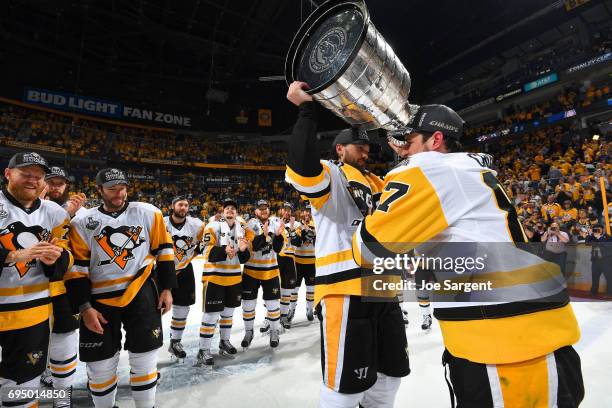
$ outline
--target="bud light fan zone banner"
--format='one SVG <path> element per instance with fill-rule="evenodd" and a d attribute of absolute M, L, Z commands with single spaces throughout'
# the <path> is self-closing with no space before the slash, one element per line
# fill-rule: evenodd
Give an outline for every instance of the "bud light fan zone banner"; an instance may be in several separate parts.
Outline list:
<path fill-rule="evenodd" d="M 192 127 L 192 120 L 190 117 L 144 109 L 134 107 L 125 105 L 120 102 L 73 94 L 36 88 L 24 88 L 23 102 L 53 109 L 88 115 L 94 115 L 114 119 L 136 121 L 144 121 L 151 124 L 178 127 Z"/>

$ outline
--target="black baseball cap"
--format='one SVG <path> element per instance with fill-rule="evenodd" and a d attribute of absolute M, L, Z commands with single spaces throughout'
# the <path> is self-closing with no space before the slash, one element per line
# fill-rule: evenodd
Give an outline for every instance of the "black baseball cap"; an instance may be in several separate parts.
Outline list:
<path fill-rule="evenodd" d="M 225 209 L 226 207 L 231 205 L 238 209 L 238 205 L 237 201 L 231 198 L 225 198 L 223 201 L 223 208 Z"/>
<path fill-rule="evenodd" d="M 188 196 L 182 195 L 178 195 L 180 196 L 175 196 L 172 200 L 171 204 L 172 206 L 176 203 L 180 201 L 189 201 L 187 197 Z"/>
<path fill-rule="evenodd" d="M 381 148 L 379 144 L 371 141 L 366 130 L 362 128 L 352 127 L 354 128 L 345 129 L 339 132 L 334 139 L 332 145 L 332 149 L 335 149 L 336 145 L 340 144 L 345 145 L 349 144 L 364 145 L 370 145 L 370 149 L 376 149 Z"/>
<path fill-rule="evenodd" d="M 289 202 L 285 201 L 287 202 L 284 202 L 282 207 L 285 208 L 289 208 L 293 210 L 293 205 Z"/>
<path fill-rule="evenodd" d="M 96 176 L 96 184 L 103 187 L 108 188 L 118 184 L 122 184 L 129 185 L 129 183 L 126 174 L 122 170 L 114 168 L 106 168 L 99 171 Z"/>
<path fill-rule="evenodd" d="M 464 120 L 452 109 L 444 105 L 433 104 L 431 105 L 423 105 L 419 107 L 414 115 L 406 126 L 405 131 L 405 135 L 415 132 L 424 132 L 433 133 L 440 130 L 446 137 L 458 140 L 462 137 L 463 133 Z"/>
<path fill-rule="evenodd" d="M 70 180 L 68 177 L 67 171 L 63 168 L 58 166 L 53 166 L 51 167 L 50 167 L 49 171 L 45 177 L 45 180 L 49 180 L 49 179 L 58 177 L 59 178 L 63 178 L 66 182 L 70 182 Z"/>
<path fill-rule="evenodd" d="M 13 155 L 9 161 L 8 168 L 18 168 L 25 167 L 33 165 L 37 165 L 42 167 L 45 173 L 49 173 L 50 169 L 47 160 L 36 152 L 20 152 Z"/>
<path fill-rule="evenodd" d="M 263 206 L 268 206 L 269 208 L 269 203 L 268 201 L 264 199 L 261 199 L 257 201 L 256 206 L 257 208 Z"/>

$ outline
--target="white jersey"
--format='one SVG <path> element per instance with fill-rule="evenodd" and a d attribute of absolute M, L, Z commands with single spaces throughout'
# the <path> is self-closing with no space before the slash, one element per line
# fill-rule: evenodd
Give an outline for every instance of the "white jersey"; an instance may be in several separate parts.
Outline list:
<path fill-rule="evenodd" d="M 283 221 L 281 218 L 280 222 L 283 222 L 285 226 L 284 239 L 284 244 L 279 254 L 281 256 L 285 256 L 294 258 L 296 247 L 292 242 L 293 239 L 301 233 L 301 223 L 297 221 Z"/>
<path fill-rule="evenodd" d="M 296 188 L 303 198 L 310 201 L 312 208 L 312 216 L 316 227 L 317 237 L 315 245 L 316 267 L 315 305 L 326 295 L 339 294 L 360 296 L 362 294 L 361 269 L 354 260 L 351 247 L 352 236 L 361 222 L 364 216 L 370 213 L 375 205 L 383 183 L 381 179 L 372 173 L 364 172 L 344 163 L 321 160 L 322 170 L 318 176 L 304 177 L 287 167 L 286 180 Z"/>
<path fill-rule="evenodd" d="M 149 277 L 156 263 L 160 283 L 166 280 L 165 275 L 171 273 L 174 280 L 174 275 L 172 241 L 166 229 L 161 211 L 151 204 L 139 202 L 129 202 L 122 210 L 111 213 L 104 210 L 102 206 L 87 210 L 72 219 L 69 237 L 71 248 L 75 258 L 75 263 L 70 273 L 65 276 L 65 281 L 84 279 L 89 280 L 91 289 L 91 296 L 99 302 L 110 306 L 123 307 L 129 304 Z"/>
<path fill-rule="evenodd" d="M 462 261 L 472 257 L 472 267 L 441 267 L 441 262 L 431 269 L 440 283 L 492 283 L 490 288 L 466 292 L 459 290 L 434 291 L 434 300 L 441 299 L 442 303 L 434 303 L 436 316 L 439 320 L 447 349 L 455 356 L 480 363 L 495 364 L 523 361 L 542 356 L 578 341 L 579 331 L 560 272 L 558 267 L 523 249 L 527 241 L 514 208 L 490 166 L 493 158 L 485 154 L 424 152 L 415 155 L 387 174 L 382 196 L 375 212 L 362 222 L 353 238 L 353 249 L 356 260 L 363 264 L 376 264 L 377 259 L 390 258 L 414 248 L 426 256 Z"/>
<path fill-rule="evenodd" d="M 203 239 L 204 225 L 202 221 L 193 217 L 187 216 L 182 224 L 174 224 L 170 216 L 165 216 L 164 222 L 168 231 L 172 238 L 174 249 L 174 257 L 175 269 L 177 273 L 181 270 L 188 266 L 197 253 L 199 246 Z"/>
<path fill-rule="evenodd" d="M 45 275 L 41 261 L 34 260 L 28 262 L 4 263 L 9 252 L 29 248 L 42 241 L 51 241 L 54 237 L 59 239 L 58 245 L 68 249 L 67 238 L 69 217 L 66 211 L 56 203 L 48 200 L 36 200 L 31 208 L 26 209 L 4 189 L 0 194 L 0 254 L 3 264 L 0 274 L 0 332 L 28 327 L 38 324 L 49 318 L 51 312 L 49 278 Z"/>
<path fill-rule="evenodd" d="M 80 207 L 75 214 L 75 218 L 77 216 L 82 216 L 88 209 L 85 207 Z"/>
<path fill-rule="evenodd" d="M 202 278 L 203 282 L 209 282 L 224 286 L 230 286 L 241 282 L 242 269 L 238 255 L 230 259 L 224 254 L 220 254 L 220 248 L 229 245 L 233 246 L 238 251 L 238 239 L 251 237 L 252 232 L 245 231 L 245 225 L 241 224 L 237 221 L 230 227 L 226 221 L 214 221 L 205 226 L 203 242 L 205 246 L 204 253 L 205 261 Z M 222 260 L 217 260 L 216 256 L 220 256 Z"/>
<path fill-rule="evenodd" d="M 316 231 L 314 220 L 310 220 L 308 224 L 308 229 L 302 222 L 301 230 L 301 234 L 302 241 L 301 245 L 296 247 L 294 252 L 295 260 L 296 264 L 315 264 L 315 253 Z"/>
<path fill-rule="evenodd" d="M 268 237 L 266 237 L 266 245 L 258 251 L 251 251 L 250 257 L 244 266 L 244 273 L 256 279 L 263 280 L 271 279 L 279 276 L 279 271 L 276 253 L 273 248 L 272 243 L 275 233 L 282 225 L 282 221 L 277 217 L 270 217 L 268 220 Z M 257 218 L 251 218 L 247 224 L 247 229 L 253 231 L 254 238 L 263 234 L 263 223 Z"/>

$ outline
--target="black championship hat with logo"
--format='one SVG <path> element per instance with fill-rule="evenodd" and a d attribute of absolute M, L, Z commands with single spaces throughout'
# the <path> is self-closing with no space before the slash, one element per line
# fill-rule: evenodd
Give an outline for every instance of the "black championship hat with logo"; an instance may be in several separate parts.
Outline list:
<path fill-rule="evenodd" d="M 435 105 L 423 105 L 419 107 L 415 114 L 405 128 L 405 135 L 415 132 L 421 132 L 434 133 L 439 130 L 444 136 L 458 140 L 462 137 L 464 122 L 462 118 L 453 110 L 447 106 L 434 104 Z"/>
<path fill-rule="evenodd" d="M 65 180 L 66 182 L 70 182 L 67 171 L 63 168 L 58 166 L 52 166 L 49 171 L 45 177 L 45 180 L 48 180 L 52 178 L 61 178 Z"/>
<path fill-rule="evenodd" d="M 49 173 L 50 169 L 47 160 L 43 157 L 37 153 L 33 152 L 20 152 L 12 156 L 7 167 L 11 169 L 15 168 L 19 168 L 34 165 L 39 165 L 44 169 L 45 173 Z"/>
<path fill-rule="evenodd" d="M 129 183 L 126 174 L 122 170 L 114 168 L 107 168 L 99 171 L 96 177 L 96 184 L 105 188 L 108 188 L 118 184 L 122 184 L 129 185 Z"/>

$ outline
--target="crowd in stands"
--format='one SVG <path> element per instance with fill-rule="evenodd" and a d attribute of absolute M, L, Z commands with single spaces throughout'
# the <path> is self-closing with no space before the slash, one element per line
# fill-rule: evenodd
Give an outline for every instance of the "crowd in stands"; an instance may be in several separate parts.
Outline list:
<path fill-rule="evenodd" d="M 226 163 L 252 165 L 281 165 L 286 162 L 286 147 L 282 144 L 250 144 L 247 150 L 242 143 L 219 143 L 213 139 L 142 128 L 113 125 L 80 119 L 74 120 L 69 116 L 8 105 L 0 105 L 0 143 L 9 140 L 55 147 L 65 149 L 70 156 L 95 158 L 104 160 L 123 161 L 136 161 L 140 158 L 189 162 L 217 163 L 222 164 Z"/>
<path fill-rule="evenodd" d="M 612 166 L 610 159 L 612 152 L 612 143 L 609 138 L 603 137 L 595 139 L 581 135 L 574 125 L 567 126 L 555 125 L 533 131 L 514 138 L 507 138 L 490 147 L 489 151 L 495 159 L 495 166 L 498 172 L 498 178 L 516 207 L 518 216 L 531 240 L 537 243 L 552 224 L 567 234 L 570 242 L 582 242 L 593 233 L 595 226 L 603 227 L 604 223 L 604 212 L 608 211 L 612 216 Z M 600 179 L 604 181 L 609 208 L 604 208 Z"/>
<path fill-rule="evenodd" d="M 611 81 L 609 81 L 598 85 L 580 86 L 575 84 L 567 87 L 559 94 L 554 97 L 543 102 L 526 107 L 522 107 L 515 104 L 508 107 L 504 113 L 503 118 L 495 121 L 469 127 L 466 132 L 467 138 L 471 138 L 505 129 L 511 126 L 535 120 L 543 119 L 550 115 L 569 110 L 579 108 L 585 108 L 597 101 L 611 97 Z"/>

